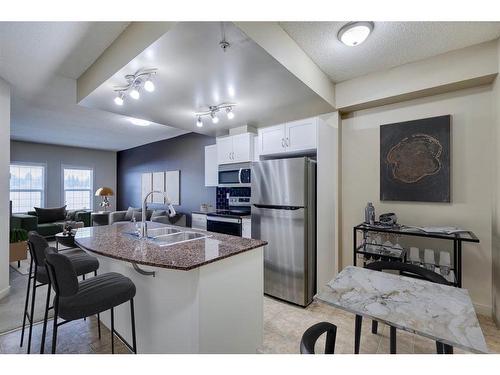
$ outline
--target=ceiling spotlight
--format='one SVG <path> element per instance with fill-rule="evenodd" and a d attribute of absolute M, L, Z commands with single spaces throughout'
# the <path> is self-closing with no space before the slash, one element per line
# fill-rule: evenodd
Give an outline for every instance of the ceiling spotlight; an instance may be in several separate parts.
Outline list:
<path fill-rule="evenodd" d="M 138 100 L 140 98 L 140 94 L 138 90 L 136 88 L 132 89 L 129 93 L 130 97 L 136 100 Z"/>
<path fill-rule="evenodd" d="M 356 46 L 364 42 L 368 37 L 373 30 L 374 26 L 374 22 L 362 21 L 358 21 L 356 22 L 351 22 L 345 25 L 339 30 L 338 35 L 338 39 L 343 43 L 348 46 Z"/>
<path fill-rule="evenodd" d="M 227 114 L 227 118 L 230 120 L 234 118 L 234 112 L 233 112 L 231 107 L 228 107 L 226 110 Z"/>
<path fill-rule="evenodd" d="M 216 112 L 212 112 L 210 116 L 211 116 L 212 120 L 213 125 L 214 124 L 217 124 L 219 121 L 219 119 L 215 113 Z"/>
<path fill-rule="evenodd" d="M 203 122 L 202 121 L 201 116 L 198 116 L 197 122 L 196 123 L 197 127 L 201 127 L 200 128 L 203 126 Z"/>
<path fill-rule="evenodd" d="M 129 121 L 133 124 L 139 126 L 147 126 L 151 124 L 151 122 L 146 120 L 135 118 L 130 118 Z"/>
<path fill-rule="evenodd" d="M 144 89 L 149 92 L 153 92 L 155 90 L 155 86 L 153 82 L 149 79 L 144 83 Z"/>
<path fill-rule="evenodd" d="M 124 102 L 123 99 L 123 95 L 121 92 L 119 95 L 114 98 L 114 103 L 119 106 L 122 106 Z"/>

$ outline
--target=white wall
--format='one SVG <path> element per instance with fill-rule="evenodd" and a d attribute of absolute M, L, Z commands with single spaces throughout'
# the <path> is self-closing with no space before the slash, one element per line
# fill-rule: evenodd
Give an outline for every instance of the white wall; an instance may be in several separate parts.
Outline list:
<path fill-rule="evenodd" d="M 491 313 L 492 289 L 492 266 L 491 213 L 493 190 L 492 164 L 493 148 L 492 131 L 495 119 L 492 104 L 492 87 L 489 85 L 355 112 L 341 122 L 342 148 L 341 152 L 342 166 L 342 221 L 341 225 L 342 237 L 341 262 L 343 267 L 352 264 L 352 227 L 362 221 L 364 208 L 368 201 L 374 202 L 377 214 L 385 212 L 396 212 L 401 223 L 412 225 L 454 225 L 474 231 L 481 241 L 479 245 L 463 245 L 463 286 L 468 289 L 478 310 L 487 314 Z M 447 114 L 452 114 L 452 204 L 442 204 L 401 202 L 379 202 L 379 125 Z M 434 250 L 444 246 L 440 243 L 433 243 Z"/>
<path fill-rule="evenodd" d="M 494 181 L 493 201 L 492 220 L 492 238 L 493 244 L 492 248 L 493 270 L 493 316 L 499 326 L 500 324 L 500 170 L 499 172 L 500 164 L 500 78 L 497 77 L 493 85 L 494 94 L 493 97 L 493 107 L 495 110 L 495 125 L 492 134 L 492 138 L 494 141 L 495 149 L 494 162 L 492 170 Z M 500 69 L 500 39 L 498 42 L 499 66 Z"/>
<path fill-rule="evenodd" d="M 339 129 L 340 119 L 338 111 L 330 114 L 320 116 L 318 131 L 317 164 L 317 282 L 317 290 L 320 291 L 337 273 L 339 265 L 338 256 L 338 235 L 337 231 L 338 225 L 338 157 Z"/>
<path fill-rule="evenodd" d="M 4 80 L 0 78 L 0 299 L 8 293 L 9 287 L 9 197 L 9 168 L 10 128 L 10 87 Z"/>
<path fill-rule="evenodd" d="M 72 147 L 51 145 L 38 143 L 11 141 L 11 147 L 10 158 L 12 162 L 33 162 L 46 164 L 46 207 L 55 207 L 64 205 L 62 181 L 62 165 L 79 166 L 93 168 L 94 172 L 94 193 L 97 188 L 104 186 L 110 187 L 116 193 L 116 152 Z M 94 210 L 101 210 L 99 204 L 102 198 L 94 196 Z M 110 200 L 112 210 L 116 209 L 116 196 L 112 196 Z"/>

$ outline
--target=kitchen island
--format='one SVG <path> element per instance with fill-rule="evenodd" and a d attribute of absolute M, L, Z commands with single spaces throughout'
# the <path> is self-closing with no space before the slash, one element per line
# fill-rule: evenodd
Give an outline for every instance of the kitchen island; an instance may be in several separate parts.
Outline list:
<path fill-rule="evenodd" d="M 118 272 L 128 277 L 135 283 L 137 290 L 135 300 L 136 328 L 138 353 L 255 353 L 262 342 L 263 316 L 263 247 L 267 242 L 157 223 L 148 223 L 150 238 L 141 239 L 134 235 L 135 228 L 133 223 L 117 223 L 112 225 L 80 228 L 75 235 L 75 245 L 96 255 L 100 263 L 99 273 Z M 129 306 L 125 304 L 115 309 L 115 330 L 131 343 Z M 101 313 L 102 322 L 109 327 L 110 315 Z"/>

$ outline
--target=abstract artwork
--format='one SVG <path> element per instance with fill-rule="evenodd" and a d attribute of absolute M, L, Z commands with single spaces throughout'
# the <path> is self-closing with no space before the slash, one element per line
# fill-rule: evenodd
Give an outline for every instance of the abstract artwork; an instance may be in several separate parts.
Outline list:
<path fill-rule="evenodd" d="M 380 127 L 380 200 L 385 201 L 411 201 L 434 202 L 450 202 L 450 143 L 451 115 L 441 116 L 417 120 L 384 125 Z"/>

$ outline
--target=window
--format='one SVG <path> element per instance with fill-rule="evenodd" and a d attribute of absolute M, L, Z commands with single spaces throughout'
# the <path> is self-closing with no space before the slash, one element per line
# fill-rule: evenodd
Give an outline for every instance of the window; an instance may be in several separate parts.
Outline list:
<path fill-rule="evenodd" d="M 44 207 L 45 201 L 45 166 L 33 164 L 10 164 L 10 199 L 12 202 L 12 213 L 24 213 L 32 210 L 36 207 Z"/>
<path fill-rule="evenodd" d="M 87 209 L 92 209 L 93 183 L 93 170 L 88 168 L 70 167 L 63 167 L 64 204 L 67 204 L 67 210 Z"/>

